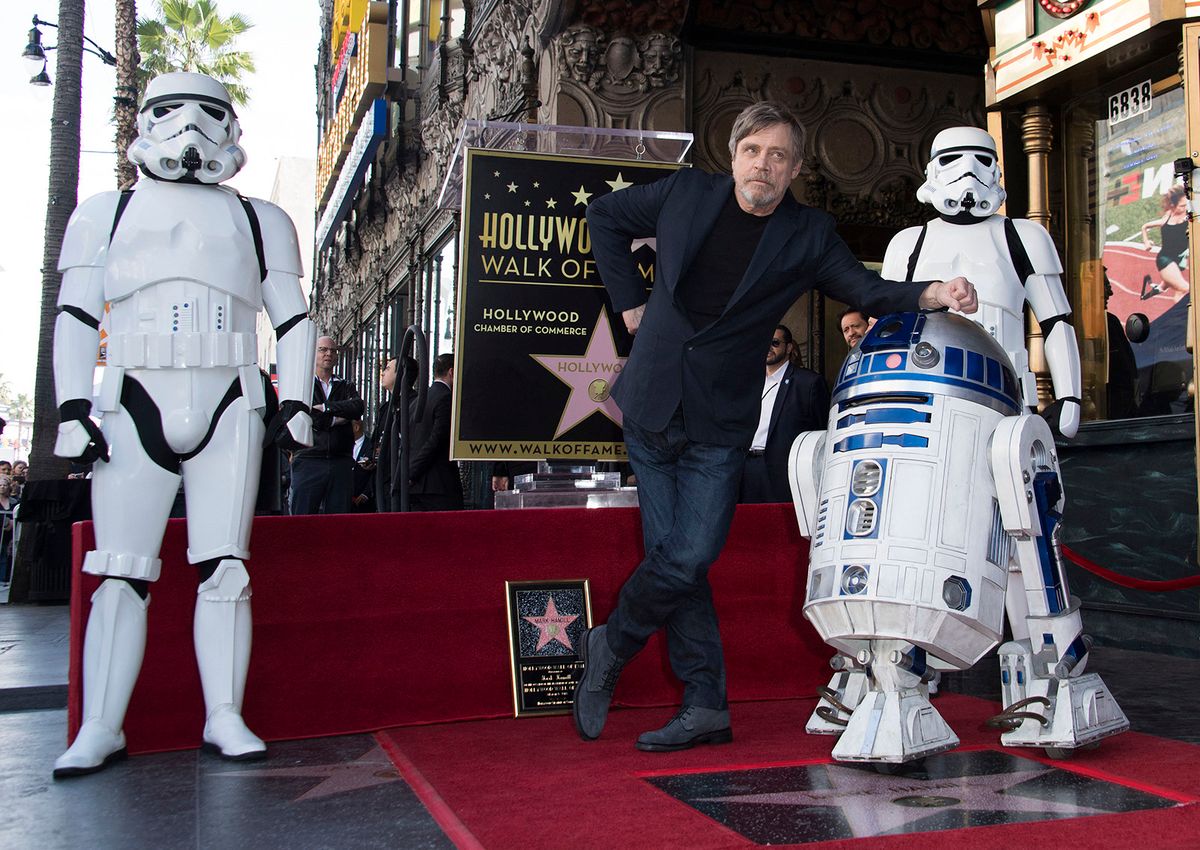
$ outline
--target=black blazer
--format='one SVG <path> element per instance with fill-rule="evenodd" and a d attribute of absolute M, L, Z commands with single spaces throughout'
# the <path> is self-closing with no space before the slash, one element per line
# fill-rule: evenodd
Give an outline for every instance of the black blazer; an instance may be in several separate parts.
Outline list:
<path fill-rule="evenodd" d="M 449 459 L 451 423 L 451 390 L 446 384 L 435 380 L 429 389 L 423 418 L 413 422 L 410 440 L 412 451 L 409 462 L 410 494 L 461 495 L 462 491 L 457 465 Z"/>
<path fill-rule="evenodd" d="M 764 455 L 764 460 L 771 492 L 775 502 L 788 502 L 792 500 L 787 474 L 787 459 L 793 442 L 800 433 L 810 431 L 822 431 L 826 430 L 830 401 L 830 390 L 823 376 L 814 371 L 788 364 L 775 397 Z"/>
<path fill-rule="evenodd" d="M 350 459 L 354 442 L 351 420 L 362 419 L 365 404 L 352 383 L 335 376 L 331 380 L 330 394 L 326 397 L 319 379 L 313 377 L 312 405 L 323 404 L 325 409 L 321 412 L 312 412 L 314 446 L 296 452 L 295 457 L 339 457 Z M 333 425 L 334 418 L 343 418 L 345 422 Z"/>
<path fill-rule="evenodd" d="M 616 191 L 592 201 L 587 212 L 593 252 L 616 313 L 647 304 L 629 359 L 611 391 L 624 415 L 648 430 L 661 431 L 681 404 L 688 438 L 697 441 L 748 447 L 757 425 L 763 369 L 763 341 L 798 297 L 813 287 L 876 316 L 918 309 L 918 299 L 927 283 L 886 282 L 859 262 L 836 233 L 832 216 L 796 202 L 788 191 L 774 213 L 742 279 L 721 316 L 709 326 L 696 330 L 674 293 L 734 189 L 733 178 L 685 168 L 658 182 Z M 630 240 L 657 236 L 655 278 L 648 297 L 630 245 Z"/>

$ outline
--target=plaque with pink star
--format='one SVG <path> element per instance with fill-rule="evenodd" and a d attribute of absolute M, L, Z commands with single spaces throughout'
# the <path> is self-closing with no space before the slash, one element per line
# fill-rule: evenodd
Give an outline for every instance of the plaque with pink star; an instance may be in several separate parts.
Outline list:
<path fill-rule="evenodd" d="M 591 621 L 588 580 L 565 580 L 561 581 L 506 582 L 506 593 L 515 714 L 519 716 L 565 712 L 570 710 L 574 687 L 583 671 L 578 651 L 580 637 Z"/>
<path fill-rule="evenodd" d="M 452 454 L 456 459 L 593 460 L 625 460 L 621 413 L 611 393 L 634 343 L 620 316 L 614 314 L 592 255 L 586 214 L 591 202 L 614 192 L 631 191 L 669 175 L 679 163 L 617 160 L 532 152 L 469 149 L 465 158 L 458 296 Z M 656 256 L 654 239 L 630 241 L 630 253 L 649 288 L 653 286 Z"/>

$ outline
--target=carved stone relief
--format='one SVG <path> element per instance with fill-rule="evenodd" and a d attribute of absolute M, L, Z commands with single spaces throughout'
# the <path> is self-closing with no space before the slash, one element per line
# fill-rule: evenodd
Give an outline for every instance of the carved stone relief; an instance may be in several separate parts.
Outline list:
<path fill-rule="evenodd" d="M 728 139 L 735 116 L 749 103 L 766 98 L 781 100 L 791 107 L 806 127 L 805 166 L 793 189 L 801 201 L 829 210 L 843 223 L 901 227 L 924 220 L 930 216 L 915 200 L 915 189 L 921 183 L 932 137 L 943 128 L 961 124 L 983 125 L 982 88 L 980 80 L 931 73 L 787 58 L 755 57 L 742 54 L 697 51 L 694 62 L 696 89 L 693 123 L 697 130 L 695 164 L 710 170 L 729 171 Z"/>

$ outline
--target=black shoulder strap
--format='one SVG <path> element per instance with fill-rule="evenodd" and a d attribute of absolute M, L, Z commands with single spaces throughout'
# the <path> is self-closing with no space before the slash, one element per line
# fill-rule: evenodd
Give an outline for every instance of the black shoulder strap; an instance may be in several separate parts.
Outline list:
<path fill-rule="evenodd" d="M 1027 281 L 1034 271 L 1032 263 L 1022 243 L 1012 219 L 1006 217 L 1004 221 L 1005 236 L 1015 271 L 1023 287 Z"/>
<path fill-rule="evenodd" d="M 259 220 L 250 200 L 239 194 L 238 198 L 247 215 L 253 238 L 260 271 L 260 280 L 265 280 L 267 273 L 263 240 Z"/>
<path fill-rule="evenodd" d="M 905 282 L 913 282 L 915 271 L 923 244 L 927 231 L 927 224 L 922 225 L 920 233 L 908 261 L 907 270 Z"/>
<path fill-rule="evenodd" d="M 125 211 L 134 191 L 133 188 L 122 190 L 115 209 L 112 225 L 110 231 L 109 244 L 111 245 L 113 239 L 119 222 Z"/>

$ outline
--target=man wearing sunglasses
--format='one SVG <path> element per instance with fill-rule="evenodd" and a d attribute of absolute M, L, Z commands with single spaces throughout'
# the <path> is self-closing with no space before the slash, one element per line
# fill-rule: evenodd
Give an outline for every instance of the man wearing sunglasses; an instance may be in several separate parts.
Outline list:
<path fill-rule="evenodd" d="M 763 385 L 758 426 L 749 450 L 742 474 L 739 503 L 790 502 L 792 498 L 787 473 L 787 460 L 791 445 L 799 433 L 806 431 L 822 431 L 826 428 L 830 398 L 830 391 L 824 378 L 814 371 L 795 365 L 796 347 L 790 329 L 781 323 L 775 328 L 766 359 L 766 374 Z"/>

